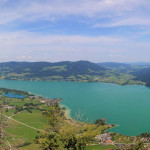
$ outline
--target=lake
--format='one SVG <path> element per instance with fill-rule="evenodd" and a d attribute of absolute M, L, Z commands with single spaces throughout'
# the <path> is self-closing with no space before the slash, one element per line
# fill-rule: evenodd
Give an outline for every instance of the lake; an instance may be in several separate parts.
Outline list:
<path fill-rule="evenodd" d="M 11 98 L 24 99 L 25 97 L 25 96 L 17 94 L 11 93 L 6 93 L 4 94 L 3 95 L 3 96 Z"/>
<path fill-rule="evenodd" d="M 122 86 L 114 84 L 104 83 L 86 83 L 64 82 L 57 82 L 35 81 L 28 81 L 6 80 L 0 80 L 0 87 L 29 91 L 30 93 L 40 95 L 44 97 L 51 98 L 63 98 L 62 104 L 68 107 L 71 111 L 71 116 L 77 118 L 75 117 L 79 115 L 82 120 L 89 122 L 93 122 L 97 119 L 102 118 L 107 118 L 107 123 L 119 125 L 117 127 L 110 130 L 111 131 L 120 133 L 126 135 L 137 135 L 144 132 L 150 132 L 150 88 L 144 86 L 138 85 L 130 85 Z"/>

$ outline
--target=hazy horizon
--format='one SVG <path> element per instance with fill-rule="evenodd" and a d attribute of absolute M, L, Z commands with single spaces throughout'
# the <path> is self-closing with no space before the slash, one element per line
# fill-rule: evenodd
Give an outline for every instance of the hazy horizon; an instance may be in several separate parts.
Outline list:
<path fill-rule="evenodd" d="M 94 62 L 150 62 L 150 15 L 149 0 L 122 0 L 118 1 L 112 0 L 57 0 L 59 1 L 51 0 L 18 0 L 14 1 L 8 0 L 1 0 L 0 3 L 0 62 L 17 61 L 45 61 L 56 62 L 68 60 L 68 61 L 87 60 Z"/>
<path fill-rule="evenodd" d="M 116 63 L 129 64 L 141 64 L 139 63 L 143 64 L 142 63 L 146 64 L 146 63 L 150 64 L 150 62 L 117 62 L 113 61 L 115 62 L 111 61 L 104 62 L 100 61 L 102 62 L 95 62 L 87 60 L 78 60 L 72 61 L 68 60 L 58 61 L 39 61 L 41 60 L 37 61 L 15 61 L 11 60 L 13 61 L 9 60 L 11 61 L 5 61 L 1 62 L 0 60 L 0 63 L 4 63 L 13 62 L 30 62 L 28 63 L 32 62 L 30 63 L 35 62 L 45 62 L 52 63 L 63 62 L 67 62 L 65 61 L 69 62 L 73 62 L 84 61 L 88 61 L 94 63 Z"/>

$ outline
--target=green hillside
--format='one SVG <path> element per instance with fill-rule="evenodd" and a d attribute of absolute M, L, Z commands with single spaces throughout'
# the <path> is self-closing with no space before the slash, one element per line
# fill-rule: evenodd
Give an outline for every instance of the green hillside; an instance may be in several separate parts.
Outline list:
<path fill-rule="evenodd" d="M 0 79 L 22 80 L 33 80 L 54 81 L 65 81 L 86 82 L 103 82 L 114 83 L 122 85 L 129 84 L 141 84 L 146 85 L 147 80 L 143 80 L 142 78 L 139 78 L 139 74 L 138 71 L 140 71 L 144 68 L 147 68 L 147 66 L 138 66 L 120 63 L 113 63 L 109 62 L 105 63 L 100 63 L 98 64 L 87 61 L 81 61 L 73 62 L 66 61 L 62 62 L 58 62 L 54 63 L 46 62 L 12 62 L 0 63 Z M 149 73 L 146 74 L 149 75 Z"/>
<path fill-rule="evenodd" d="M 90 77 L 91 76 L 103 76 L 106 69 L 98 65 L 87 61 L 69 62 L 65 61 L 65 62 L 52 63 L 46 62 L 14 62 L 0 63 L 0 77 L 3 79 L 15 79 L 34 80 L 66 80 L 70 81 L 83 80 L 91 80 Z"/>

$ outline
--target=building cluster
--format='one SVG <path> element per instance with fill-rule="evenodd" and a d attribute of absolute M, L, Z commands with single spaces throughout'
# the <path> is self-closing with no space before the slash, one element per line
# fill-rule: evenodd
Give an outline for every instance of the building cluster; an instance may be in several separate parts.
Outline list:
<path fill-rule="evenodd" d="M 16 107 L 15 106 L 3 105 L 3 108 L 6 109 L 15 109 Z"/>
<path fill-rule="evenodd" d="M 57 104 L 63 100 L 61 99 L 52 99 L 42 98 L 41 97 L 40 102 L 47 105 L 48 106 L 53 104 Z"/>
<path fill-rule="evenodd" d="M 141 141 L 145 143 L 149 143 L 150 142 L 150 138 L 142 138 Z"/>
<path fill-rule="evenodd" d="M 29 96 L 30 99 L 36 99 L 40 98 L 40 96 L 32 95 L 34 96 Z"/>
<path fill-rule="evenodd" d="M 103 143 L 112 143 L 111 136 L 107 133 L 98 135 L 95 137 L 98 141 L 98 142 Z"/>
<path fill-rule="evenodd" d="M 53 104 L 57 104 L 62 101 L 61 97 L 60 99 L 56 98 L 53 99 L 43 98 L 42 97 L 33 95 L 34 96 L 29 96 L 30 99 L 40 99 L 40 103 L 46 104 L 48 106 Z"/>

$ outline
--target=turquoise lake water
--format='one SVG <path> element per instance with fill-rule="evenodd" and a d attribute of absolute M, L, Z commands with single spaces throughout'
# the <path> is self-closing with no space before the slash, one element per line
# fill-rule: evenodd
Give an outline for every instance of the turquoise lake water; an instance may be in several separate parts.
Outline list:
<path fill-rule="evenodd" d="M 122 86 L 114 84 L 102 83 L 86 83 L 64 82 L 57 82 L 35 81 L 28 81 L 6 80 L 0 80 L 0 87 L 16 89 L 28 91 L 31 93 L 40 95 L 44 97 L 51 98 L 63 98 L 62 104 L 66 105 L 71 111 L 71 116 L 74 117 L 78 114 L 82 114 L 82 120 L 90 122 L 95 120 L 99 118 L 106 118 L 108 123 L 120 125 L 118 127 L 111 129 L 111 131 L 120 133 L 126 135 L 137 135 L 144 132 L 150 132 L 150 88 L 144 86 L 138 85 L 130 85 Z"/>

